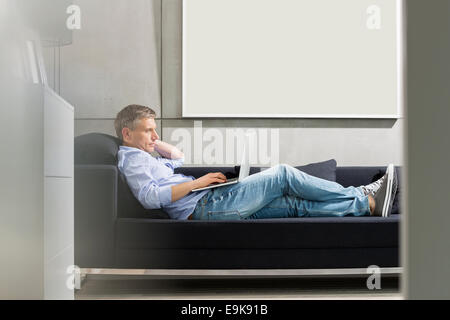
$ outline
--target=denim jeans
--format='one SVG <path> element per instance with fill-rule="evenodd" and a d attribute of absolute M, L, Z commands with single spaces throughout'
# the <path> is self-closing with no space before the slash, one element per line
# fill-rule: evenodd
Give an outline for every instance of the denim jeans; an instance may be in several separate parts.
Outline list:
<path fill-rule="evenodd" d="M 192 216 L 193 220 L 230 220 L 253 219 L 285 218 L 300 217 L 338 217 L 350 215 L 357 216 L 370 215 L 369 200 L 360 187 L 349 187 L 345 188 L 338 183 L 314 177 L 288 165 L 282 164 L 250 176 L 236 184 L 215 188 L 203 196 L 198 202 Z"/>

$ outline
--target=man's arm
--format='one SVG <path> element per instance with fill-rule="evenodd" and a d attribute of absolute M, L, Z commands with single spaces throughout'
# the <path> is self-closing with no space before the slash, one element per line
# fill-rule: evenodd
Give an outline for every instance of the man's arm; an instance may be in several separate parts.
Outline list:
<path fill-rule="evenodd" d="M 200 188 L 208 186 L 213 183 L 222 183 L 227 181 L 226 177 L 222 173 L 219 172 L 215 173 L 210 173 L 192 181 L 179 184 L 171 187 L 172 195 L 172 203 L 180 199 L 186 195 L 194 189 Z"/>
<path fill-rule="evenodd" d="M 219 172 L 217 173 L 210 173 L 198 179 L 188 182 L 179 184 L 171 187 L 171 191 L 172 195 L 171 199 L 173 203 L 185 196 L 189 193 L 194 189 L 205 187 L 210 185 L 214 183 L 222 183 L 227 181 L 226 176 Z M 155 150 L 162 156 L 169 159 L 179 159 L 184 158 L 184 154 L 180 150 L 173 146 L 158 139 L 155 143 Z"/>
<path fill-rule="evenodd" d="M 155 149 L 159 154 L 165 158 L 172 159 L 179 159 L 184 158 L 184 154 L 178 149 L 176 147 L 164 142 L 160 140 L 156 140 L 155 145 Z"/>

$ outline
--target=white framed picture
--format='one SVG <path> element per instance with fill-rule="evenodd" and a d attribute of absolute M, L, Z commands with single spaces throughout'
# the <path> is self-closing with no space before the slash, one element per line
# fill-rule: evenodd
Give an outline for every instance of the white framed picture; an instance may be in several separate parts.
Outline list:
<path fill-rule="evenodd" d="M 187 118 L 215 117 L 260 118 L 386 118 L 394 119 L 402 117 L 404 65 L 403 0 L 189 0 L 183 0 L 182 115 Z"/>

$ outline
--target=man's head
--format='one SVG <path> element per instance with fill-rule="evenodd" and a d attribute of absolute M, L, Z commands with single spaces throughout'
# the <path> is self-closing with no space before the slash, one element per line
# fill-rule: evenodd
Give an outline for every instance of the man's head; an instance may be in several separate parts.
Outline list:
<path fill-rule="evenodd" d="M 150 153 L 154 151 L 155 141 L 159 139 L 159 137 L 156 131 L 156 123 L 154 119 L 156 114 L 153 110 L 147 107 L 139 105 L 129 105 L 123 109 L 118 113 L 114 124 L 117 136 L 122 140 L 124 146 L 133 147 Z"/>

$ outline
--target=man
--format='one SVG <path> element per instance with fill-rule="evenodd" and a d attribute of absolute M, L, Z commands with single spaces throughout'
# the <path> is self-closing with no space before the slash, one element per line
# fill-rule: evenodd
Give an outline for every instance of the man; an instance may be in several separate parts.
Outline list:
<path fill-rule="evenodd" d="M 226 177 L 220 172 L 210 173 L 197 179 L 181 174 L 174 174 L 174 169 L 181 166 L 184 161 L 184 154 L 175 147 L 160 140 L 156 131 L 155 112 L 146 106 L 131 105 L 118 112 L 115 122 L 116 133 L 123 142 L 118 154 L 118 168 L 125 176 L 134 195 L 146 209 L 163 209 L 172 219 L 217 220 L 257 219 L 274 218 L 343 216 L 349 215 L 360 216 L 389 216 L 397 188 L 397 176 L 392 164 L 390 165 L 385 176 L 379 180 L 367 186 L 345 188 L 337 183 L 313 177 L 291 166 L 282 164 L 250 176 L 240 183 L 196 192 L 190 192 L 194 189 L 205 187 L 211 184 L 226 182 Z M 150 153 L 156 151 L 163 157 L 153 157 Z"/>

